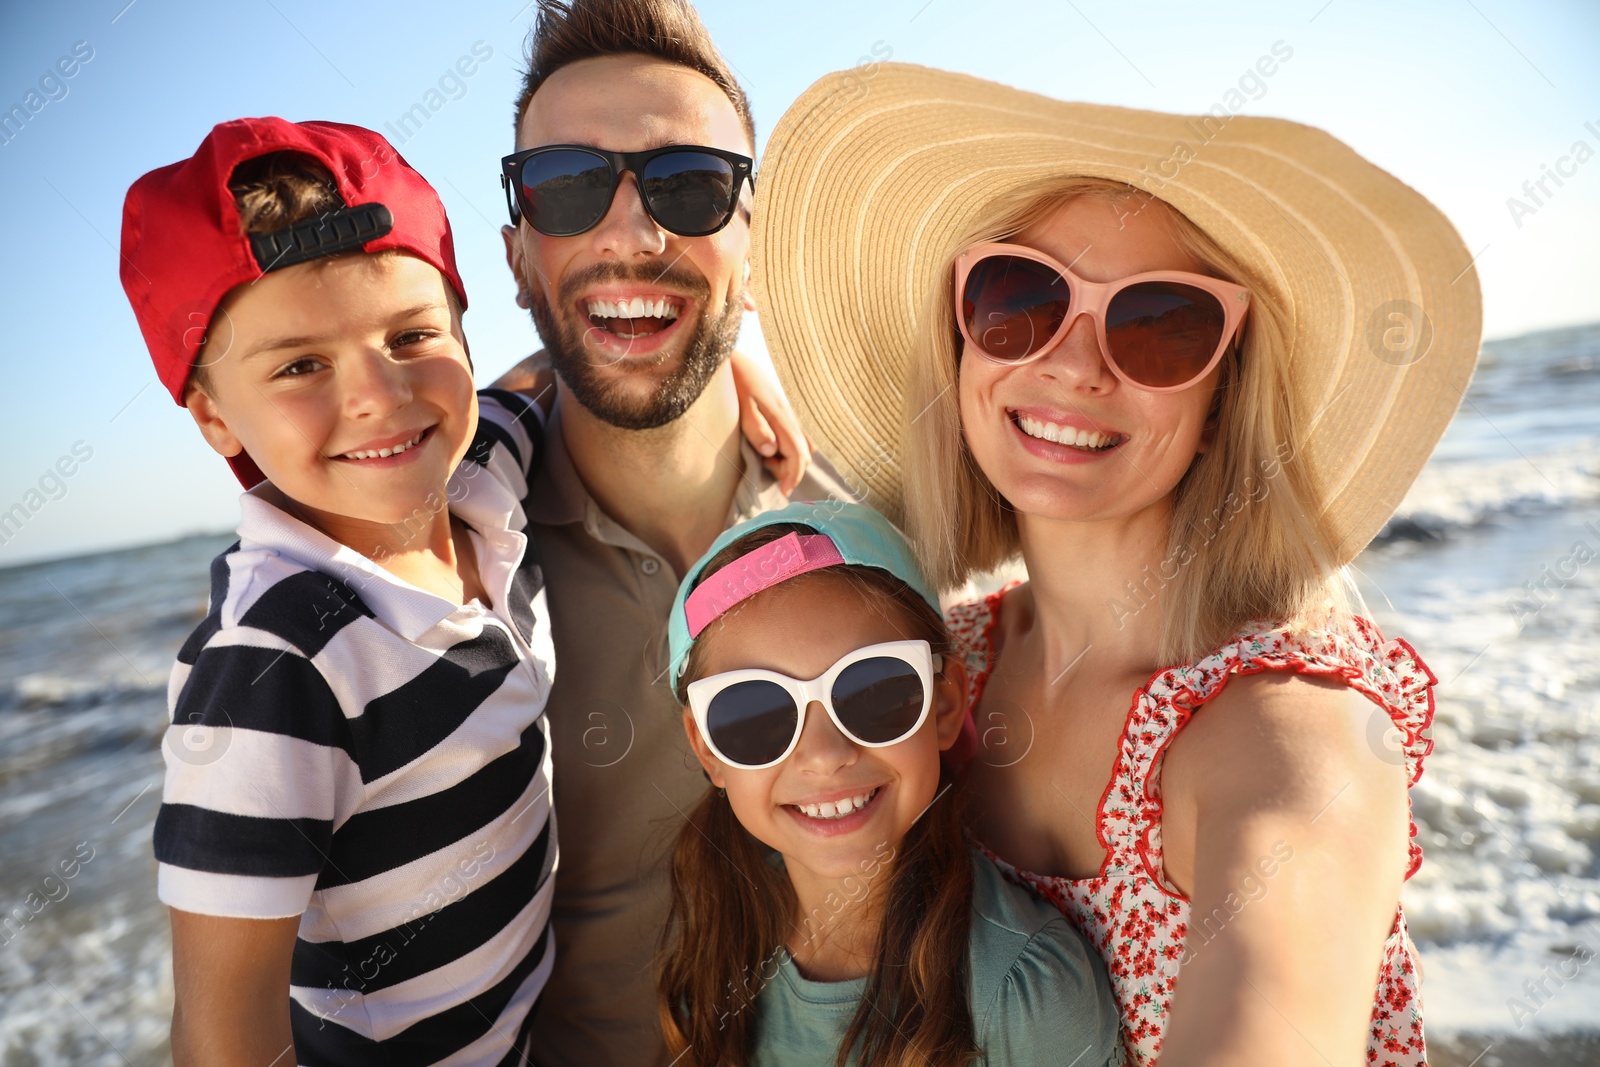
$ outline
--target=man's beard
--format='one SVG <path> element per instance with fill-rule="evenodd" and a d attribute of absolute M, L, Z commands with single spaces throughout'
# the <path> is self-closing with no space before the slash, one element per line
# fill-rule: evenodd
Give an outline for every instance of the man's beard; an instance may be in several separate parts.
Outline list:
<path fill-rule="evenodd" d="M 585 317 L 578 323 L 571 322 L 566 315 L 559 323 L 540 285 L 530 285 L 530 309 L 537 330 L 557 374 L 582 407 L 606 423 L 627 430 L 650 430 L 677 420 L 697 400 L 735 345 L 742 320 L 742 295 L 734 292 L 721 310 L 711 308 L 709 287 L 701 275 L 681 267 L 630 269 L 614 264 L 600 264 L 563 280 L 557 297 L 563 309 L 572 308 L 579 292 L 593 284 L 604 282 L 642 282 L 659 285 L 703 306 L 692 333 L 683 346 L 680 366 L 657 384 L 652 393 L 640 399 L 629 395 L 626 382 L 607 382 L 598 372 L 605 355 L 590 350 L 584 343 L 585 333 L 594 328 Z"/>

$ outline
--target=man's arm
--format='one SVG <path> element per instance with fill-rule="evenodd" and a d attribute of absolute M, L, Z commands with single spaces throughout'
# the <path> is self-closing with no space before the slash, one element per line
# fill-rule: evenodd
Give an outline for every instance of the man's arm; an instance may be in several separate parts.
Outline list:
<path fill-rule="evenodd" d="M 171 909 L 175 997 L 170 1046 L 175 1067 L 291 1067 L 298 1062 L 293 1048 L 289 1012 L 290 965 L 300 921 L 298 917 L 264 920 L 224 918 Z"/>
<path fill-rule="evenodd" d="M 547 353 L 542 348 L 520 361 L 491 383 L 490 387 L 523 393 L 531 398 L 538 404 L 545 415 L 549 414 L 555 399 L 555 374 Z"/>

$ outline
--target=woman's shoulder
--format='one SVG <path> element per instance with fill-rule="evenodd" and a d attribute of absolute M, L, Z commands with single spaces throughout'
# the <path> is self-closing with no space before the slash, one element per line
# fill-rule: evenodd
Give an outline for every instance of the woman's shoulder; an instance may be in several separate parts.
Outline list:
<path fill-rule="evenodd" d="M 1298 730 L 1337 730 L 1333 716 L 1320 714 L 1343 710 L 1371 723 L 1368 741 L 1375 751 L 1382 745 L 1396 763 L 1406 763 L 1413 783 L 1420 773 L 1422 761 L 1433 746 L 1425 735 L 1433 719 L 1436 678 L 1408 641 L 1386 639 L 1377 625 L 1356 615 L 1340 626 L 1324 628 L 1250 626 L 1217 650 L 1191 664 L 1158 673 L 1149 686 L 1150 695 L 1192 708 L 1211 703 L 1214 711 L 1202 717 L 1214 731 L 1232 726 L 1243 735 L 1260 736 L 1260 720 L 1282 720 Z"/>
<path fill-rule="evenodd" d="M 1189 664 L 1169 671 L 1171 681 L 1190 686 L 1203 686 L 1231 674 L 1250 674 L 1266 670 L 1286 670 L 1298 674 L 1336 678 L 1358 689 L 1394 690 L 1393 695 L 1404 696 L 1404 690 L 1431 687 L 1437 680 L 1408 641 L 1386 639 L 1377 624 L 1360 616 L 1351 616 L 1333 625 L 1307 627 L 1256 623 L 1247 626 L 1217 649 Z"/>
<path fill-rule="evenodd" d="M 975 1034 L 988 1062 L 1014 1064 L 1059 1063 L 1065 1049 L 1083 1065 L 1108 1063 L 1118 1046 L 1118 1011 L 1103 964 L 1084 938 L 1057 909 L 1007 880 L 990 860 L 974 851 L 973 913 L 969 944 L 971 1007 Z"/>

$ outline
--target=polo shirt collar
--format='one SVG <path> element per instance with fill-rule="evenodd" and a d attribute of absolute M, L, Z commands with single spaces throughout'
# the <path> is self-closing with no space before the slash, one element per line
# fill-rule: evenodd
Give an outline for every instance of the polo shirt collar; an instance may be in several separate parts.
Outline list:
<path fill-rule="evenodd" d="M 338 542 L 258 496 L 255 489 L 241 495 L 241 520 L 238 530 L 242 548 L 263 548 L 276 551 L 302 565 L 346 583 L 381 622 L 412 643 L 460 609 L 444 598 L 406 582 L 366 556 Z"/>
<path fill-rule="evenodd" d="M 590 500 L 565 445 L 561 417 L 562 406 L 559 395 L 545 424 L 545 440 L 540 469 L 536 472 L 528 501 L 530 517 L 545 525 L 565 525 L 583 520 Z"/>
<path fill-rule="evenodd" d="M 513 491 L 489 470 L 464 457 L 447 482 L 446 493 L 450 512 L 485 538 L 495 531 L 515 532 L 513 521 L 520 502 Z"/>
<path fill-rule="evenodd" d="M 588 533 L 602 541 L 653 555 L 650 549 L 603 512 L 585 488 L 565 444 L 561 426 L 562 403 L 559 397 L 546 424 L 546 445 L 541 469 L 536 476 L 528 504 L 530 519 L 545 525 L 559 525 L 583 522 Z M 739 440 L 742 472 L 727 518 L 728 527 L 764 511 L 782 507 L 788 502 L 775 477 L 765 467 L 760 456 L 741 433 Z"/>

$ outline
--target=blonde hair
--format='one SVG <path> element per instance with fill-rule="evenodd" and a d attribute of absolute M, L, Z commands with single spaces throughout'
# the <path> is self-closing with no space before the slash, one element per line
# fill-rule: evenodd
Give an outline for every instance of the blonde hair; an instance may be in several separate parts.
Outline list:
<path fill-rule="evenodd" d="M 1215 649 L 1253 620 L 1300 626 L 1323 625 L 1350 609 L 1343 575 L 1333 563 L 1314 485 L 1299 458 L 1304 427 L 1295 425 L 1289 389 L 1289 312 L 1261 286 L 1254 284 L 1242 264 L 1172 206 L 1122 183 L 1092 178 L 1061 178 L 1000 198 L 944 256 L 940 282 L 926 300 L 914 337 L 905 395 L 902 456 L 906 527 L 930 579 L 942 590 L 961 585 L 975 572 L 992 570 L 1016 555 L 1020 545 L 1016 514 L 979 468 L 962 433 L 957 389 L 961 346 L 949 280 L 957 253 L 976 242 L 1010 240 L 1076 197 L 1131 198 L 1166 209 L 1176 240 L 1207 273 L 1251 288 L 1252 300 L 1241 351 L 1231 348 L 1222 361 L 1213 410 L 1214 438 L 1206 452 L 1197 457 L 1172 491 L 1172 520 L 1165 557 L 1126 583 L 1128 597 L 1106 605 L 1118 621 L 1154 605 L 1161 611 L 1160 655 L 1163 663 L 1189 662 Z"/>

